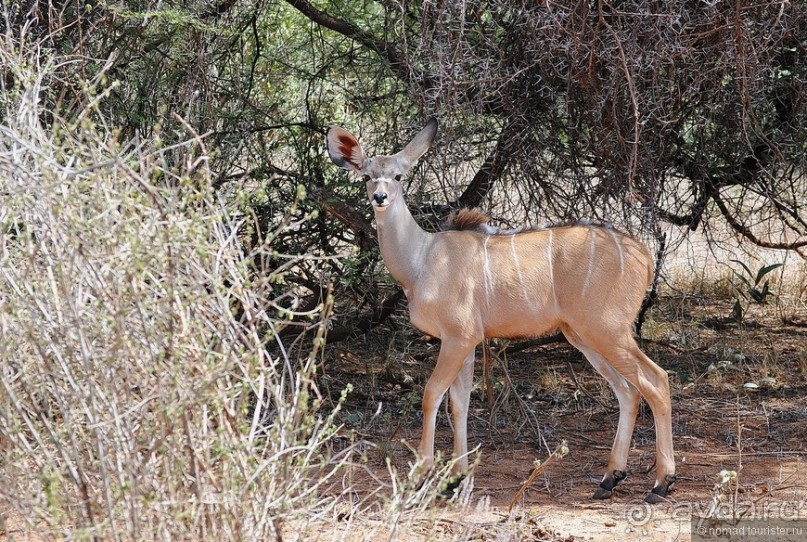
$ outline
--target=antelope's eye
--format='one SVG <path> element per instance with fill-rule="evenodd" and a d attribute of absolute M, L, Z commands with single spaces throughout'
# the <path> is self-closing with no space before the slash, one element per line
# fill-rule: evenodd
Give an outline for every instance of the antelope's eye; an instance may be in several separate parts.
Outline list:
<path fill-rule="evenodd" d="M 371 178 L 369 175 L 363 175 L 362 178 L 363 181 L 368 182 L 372 179 Z"/>
<path fill-rule="evenodd" d="M 394 177 L 394 179 L 399 182 L 400 182 L 402 178 L 402 176 L 403 175 L 399 174 Z"/>

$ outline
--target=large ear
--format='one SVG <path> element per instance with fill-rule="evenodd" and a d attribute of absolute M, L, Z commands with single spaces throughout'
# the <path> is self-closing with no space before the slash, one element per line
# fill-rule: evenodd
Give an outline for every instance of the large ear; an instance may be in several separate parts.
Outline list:
<path fill-rule="evenodd" d="M 415 162 L 431 147 L 438 129 L 438 123 L 436 118 L 432 117 L 421 131 L 408 143 L 404 149 L 397 153 L 397 157 L 403 158 L 406 163 L 406 168 Z"/>
<path fill-rule="evenodd" d="M 326 135 L 327 146 L 330 158 L 335 164 L 344 169 L 355 171 L 360 171 L 366 160 L 366 156 L 361 146 L 355 137 L 349 131 L 337 126 L 329 126 Z"/>

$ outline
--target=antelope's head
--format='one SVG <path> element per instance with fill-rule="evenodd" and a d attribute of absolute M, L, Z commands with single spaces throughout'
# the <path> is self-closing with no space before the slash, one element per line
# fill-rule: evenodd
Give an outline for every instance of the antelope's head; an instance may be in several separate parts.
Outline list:
<path fill-rule="evenodd" d="M 388 156 L 367 157 L 358 140 L 349 131 L 337 126 L 329 126 L 326 137 L 330 159 L 341 168 L 361 174 L 366 181 L 368 198 L 376 212 L 382 211 L 391 205 L 400 197 L 402 192 L 400 180 L 417 161 L 431 146 L 437 131 L 437 120 L 433 117 L 420 132 L 398 153 Z"/>

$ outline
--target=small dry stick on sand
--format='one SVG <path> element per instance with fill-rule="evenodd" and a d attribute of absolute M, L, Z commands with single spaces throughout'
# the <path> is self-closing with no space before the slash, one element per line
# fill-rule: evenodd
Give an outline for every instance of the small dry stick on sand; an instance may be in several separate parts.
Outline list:
<path fill-rule="evenodd" d="M 518 491 L 510 502 L 508 507 L 508 511 L 511 511 L 516 502 L 518 501 L 538 475 L 545 467 L 554 461 L 561 459 L 567 455 L 569 451 L 566 441 L 564 440 L 551 454 L 543 463 L 539 460 L 536 460 L 536 465 L 531 474 Z"/>

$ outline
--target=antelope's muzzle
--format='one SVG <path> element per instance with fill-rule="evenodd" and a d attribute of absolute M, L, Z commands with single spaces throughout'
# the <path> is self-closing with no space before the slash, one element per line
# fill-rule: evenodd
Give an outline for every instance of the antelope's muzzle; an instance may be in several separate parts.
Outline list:
<path fill-rule="evenodd" d="M 372 202 L 374 206 L 379 207 L 383 207 L 389 204 L 388 197 L 386 192 L 375 192 L 372 197 Z"/>

